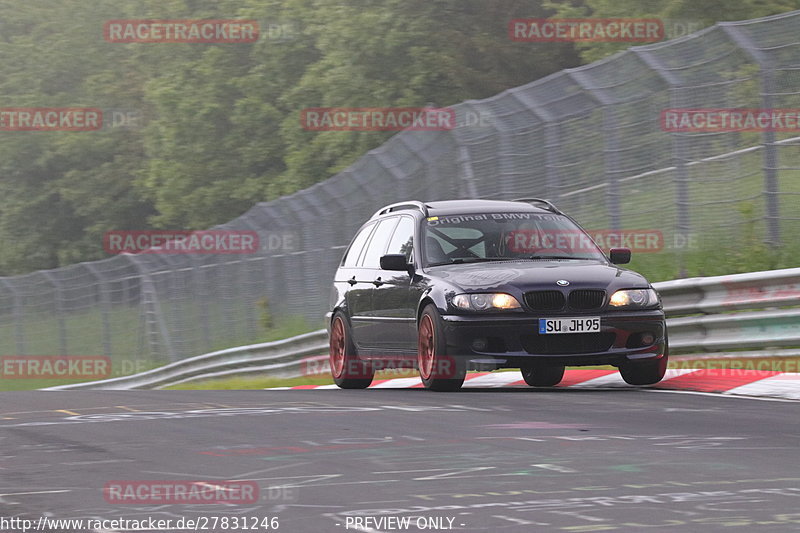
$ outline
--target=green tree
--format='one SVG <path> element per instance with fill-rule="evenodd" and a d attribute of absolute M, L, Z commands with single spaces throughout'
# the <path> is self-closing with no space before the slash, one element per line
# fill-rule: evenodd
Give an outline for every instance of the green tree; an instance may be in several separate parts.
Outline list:
<path fill-rule="evenodd" d="M 707 21 L 745 19 L 800 8 L 800 0 L 693 1 L 595 0 L 532 2 L 525 0 L 96 0 L 38 0 L 34 2 L 0 1 L 0 107 L 96 107 L 107 111 L 132 110 L 140 116 L 140 128 L 108 128 L 95 132 L 0 132 L 0 274 L 10 274 L 104 257 L 102 235 L 110 229 L 198 229 L 230 221 L 256 203 L 297 191 L 332 176 L 390 137 L 391 133 L 313 132 L 301 128 L 300 112 L 308 107 L 449 106 L 465 100 L 483 98 L 620 50 L 625 44 L 518 43 L 510 40 L 507 30 L 510 19 L 558 16 L 645 17 Z M 258 42 L 237 44 L 108 43 L 101 33 L 106 20 L 123 19 L 256 19 L 265 33 Z M 279 40 L 272 28 L 284 28 Z"/>
<path fill-rule="evenodd" d="M 382 144 L 391 134 L 303 131 L 299 126 L 299 110 L 309 107 L 447 106 L 467 99 L 484 98 L 578 63 L 572 45 L 552 43 L 545 47 L 532 47 L 527 43 L 511 42 L 507 32 L 508 22 L 513 18 L 528 16 L 546 16 L 549 12 L 525 2 L 494 0 L 362 0 L 344 3 L 330 0 L 296 2 L 306 11 L 303 35 L 315 42 L 321 58 L 308 67 L 297 85 L 282 95 L 281 102 L 288 112 L 281 129 L 287 141 L 286 171 L 273 195 L 289 192 L 299 185 L 310 185 L 343 169 L 368 150 Z"/>
<path fill-rule="evenodd" d="M 56 266 L 101 257 L 102 232 L 129 223 L 142 223 L 153 209 L 134 193 L 135 178 L 142 165 L 144 155 L 140 136 L 134 131 L 103 130 L 94 132 L 0 132 L 0 238 L 4 244 L 0 249 L 0 271 L 11 273 Z M 3 21 L 0 31 L 0 67 L 5 75 L 0 80 L 1 107 L 90 107 L 104 109 L 141 109 L 143 105 L 140 78 L 133 63 L 103 41 L 103 22 L 119 14 L 116 2 L 105 0 L 90 3 L 44 0 L 34 3 L 0 2 Z"/>
<path fill-rule="evenodd" d="M 744 20 L 767 16 L 800 9 L 800 0 L 706 0 L 700 1 L 692 0 L 544 0 L 544 6 L 554 11 L 559 18 L 579 18 L 584 17 L 607 18 L 629 17 L 634 18 L 655 18 L 664 20 L 667 24 L 679 22 L 696 30 L 712 25 L 717 22 Z M 618 42 L 591 42 L 576 44 L 584 62 L 589 63 L 603 58 L 630 47 L 632 43 Z"/>

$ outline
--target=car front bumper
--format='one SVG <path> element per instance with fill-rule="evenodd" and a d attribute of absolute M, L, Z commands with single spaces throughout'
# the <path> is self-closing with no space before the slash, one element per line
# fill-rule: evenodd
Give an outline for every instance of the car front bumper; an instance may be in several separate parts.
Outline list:
<path fill-rule="evenodd" d="M 552 334 L 542 335 L 538 333 L 538 318 L 556 318 L 560 315 L 537 316 L 530 314 L 513 316 L 503 315 L 443 315 L 443 320 L 449 355 L 471 361 L 476 365 L 514 368 L 537 364 L 590 365 L 618 365 L 633 361 L 658 359 L 667 353 L 667 337 L 665 317 L 661 310 L 602 313 L 591 315 L 601 317 L 601 327 L 598 333 Z M 641 343 L 641 334 L 653 334 L 653 342 L 646 344 Z M 568 315 L 574 317 L 583 315 Z"/>

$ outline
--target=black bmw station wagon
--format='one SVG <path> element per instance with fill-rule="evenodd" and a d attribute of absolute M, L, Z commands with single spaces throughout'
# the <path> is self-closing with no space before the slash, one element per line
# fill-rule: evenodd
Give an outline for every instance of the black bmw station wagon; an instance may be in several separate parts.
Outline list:
<path fill-rule="evenodd" d="M 629 263 L 631 254 L 628 248 L 611 249 L 608 258 L 575 221 L 544 199 L 527 199 L 518 201 L 463 200 L 430 202 L 408 201 L 383 207 L 359 229 L 342 259 L 334 279 L 328 323 L 330 335 L 330 366 L 336 384 L 343 388 L 364 388 L 370 385 L 376 368 L 417 367 L 425 388 L 448 391 L 459 390 L 469 369 L 519 368 L 526 383 L 537 387 L 558 385 L 567 365 L 614 365 L 628 384 L 639 385 L 655 384 L 663 378 L 669 357 L 665 318 L 659 296 L 643 276 L 616 265 Z"/>

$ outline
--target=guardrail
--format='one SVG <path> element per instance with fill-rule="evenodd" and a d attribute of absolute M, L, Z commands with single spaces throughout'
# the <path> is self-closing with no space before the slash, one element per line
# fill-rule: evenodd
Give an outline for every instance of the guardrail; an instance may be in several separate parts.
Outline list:
<path fill-rule="evenodd" d="M 668 316 L 692 314 L 706 314 L 751 309 L 762 309 L 774 307 L 800 306 L 800 268 L 787 269 L 712 277 L 689 278 L 653 284 L 661 295 Z"/>
<path fill-rule="evenodd" d="M 227 349 L 190 358 L 137 374 L 104 380 L 51 387 L 43 390 L 99 389 L 110 390 L 149 389 L 168 386 L 194 380 L 224 377 L 232 377 L 254 373 L 267 374 L 278 377 L 293 377 L 301 374 L 299 369 L 302 365 L 307 364 L 322 352 L 328 350 L 328 339 L 326 330 L 320 330 L 283 340 Z"/>
<path fill-rule="evenodd" d="M 653 284 L 662 298 L 667 315 L 671 352 L 780 348 L 785 347 L 800 347 L 800 268 L 723 276 L 683 279 Z M 284 340 L 228 349 L 191 358 L 138 374 L 105 380 L 53 387 L 45 390 L 93 389 L 145 389 L 163 387 L 188 381 L 259 373 L 282 377 L 300 376 L 302 366 L 315 366 L 323 361 L 328 348 L 327 331 L 320 330 Z"/>
<path fill-rule="evenodd" d="M 723 276 L 699 278 L 690 278 L 653 284 L 661 295 L 668 318 L 683 315 L 704 315 L 668 319 L 668 327 L 671 349 L 675 351 L 706 351 L 740 349 L 758 349 L 800 346 L 800 309 L 790 309 L 800 305 L 800 268 L 787 269 Z"/>

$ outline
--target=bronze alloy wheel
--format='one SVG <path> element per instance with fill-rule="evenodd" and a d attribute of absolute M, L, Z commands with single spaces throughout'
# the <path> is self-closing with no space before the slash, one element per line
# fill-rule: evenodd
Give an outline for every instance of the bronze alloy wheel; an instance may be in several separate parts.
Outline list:
<path fill-rule="evenodd" d="M 345 317 L 340 311 L 334 315 L 331 325 L 329 359 L 332 377 L 337 386 L 346 389 L 361 389 L 366 388 L 372 383 L 374 372 L 370 363 L 359 359 L 351 337 L 349 325 Z"/>
<path fill-rule="evenodd" d="M 447 346 L 439 313 L 434 305 L 428 305 L 424 309 L 419 321 L 418 332 L 418 349 L 417 364 L 423 384 L 427 389 L 439 391 L 454 391 L 461 388 L 466 374 L 464 363 L 460 359 L 447 354 Z"/>

